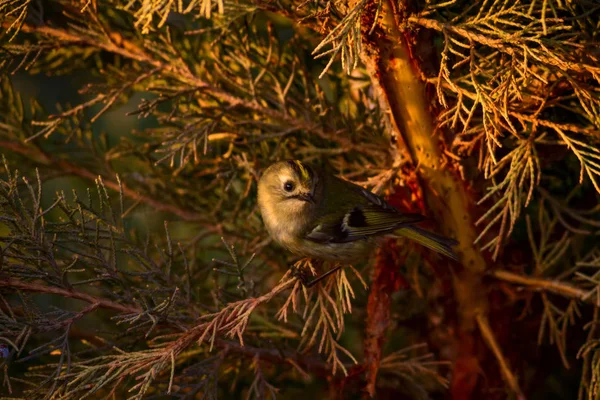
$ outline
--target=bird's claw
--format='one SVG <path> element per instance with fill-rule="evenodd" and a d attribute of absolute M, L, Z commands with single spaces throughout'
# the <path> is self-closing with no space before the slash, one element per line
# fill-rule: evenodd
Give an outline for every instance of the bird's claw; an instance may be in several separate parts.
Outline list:
<path fill-rule="evenodd" d="M 302 285 L 309 287 L 313 274 L 310 268 L 306 268 L 303 262 L 297 262 L 292 266 L 291 271 L 291 275 L 301 281 Z"/>
<path fill-rule="evenodd" d="M 309 259 L 307 260 L 302 260 L 294 264 L 291 269 L 291 274 L 295 277 L 301 281 L 304 287 L 309 288 L 331 275 L 340 269 L 341 265 L 339 264 L 330 270 L 322 274 L 317 276 L 317 272 L 312 264 L 311 260 Z"/>

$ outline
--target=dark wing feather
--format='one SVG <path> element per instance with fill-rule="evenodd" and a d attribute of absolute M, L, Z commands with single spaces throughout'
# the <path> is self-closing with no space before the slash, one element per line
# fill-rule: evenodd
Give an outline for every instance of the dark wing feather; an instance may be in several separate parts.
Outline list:
<path fill-rule="evenodd" d="M 422 221 L 424 217 L 419 214 L 403 214 L 374 194 L 358 186 L 353 185 L 359 200 L 356 205 L 344 212 L 325 215 L 318 220 L 317 226 L 306 235 L 307 239 L 323 243 L 342 243 L 365 239 L 370 236 L 385 234 L 392 232 L 401 227 Z"/>

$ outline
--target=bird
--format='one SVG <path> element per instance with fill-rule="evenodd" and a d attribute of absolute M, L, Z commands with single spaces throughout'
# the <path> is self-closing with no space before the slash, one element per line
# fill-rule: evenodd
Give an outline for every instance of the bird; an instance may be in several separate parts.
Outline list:
<path fill-rule="evenodd" d="M 422 214 L 403 213 L 375 194 L 354 183 L 341 179 L 323 168 L 318 168 L 298 160 L 288 160 L 274 163 L 264 170 L 258 181 L 257 201 L 265 227 L 273 240 L 289 251 L 302 257 L 339 263 L 337 267 L 310 282 L 304 282 L 307 286 L 311 286 L 340 268 L 340 264 L 349 264 L 365 258 L 378 246 L 385 237 L 405 237 L 458 262 L 458 257 L 453 248 L 458 242 L 414 225 L 426 219 Z"/>

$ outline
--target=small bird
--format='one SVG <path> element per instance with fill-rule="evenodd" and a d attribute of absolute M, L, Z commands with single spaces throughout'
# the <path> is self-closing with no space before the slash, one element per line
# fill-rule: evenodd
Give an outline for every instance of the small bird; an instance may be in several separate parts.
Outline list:
<path fill-rule="evenodd" d="M 317 169 L 297 160 L 274 163 L 264 171 L 258 182 L 258 202 L 265 225 L 271 237 L 286 249 L 300 256 L 343 263 L 354 262 L 366 257 L 379 243 L 383 237 L 406 237 L 419 243 L 454 260 L 459 260 L 452 248 L 458 242 L 425 230 L 414 225 L 426 218 L 419 214 L 402 213 L 375 194 L 359 186 L 341 179 L 321 169 Z M 339 266 L 311 282 L 310 286 L 339 268 Z"/>

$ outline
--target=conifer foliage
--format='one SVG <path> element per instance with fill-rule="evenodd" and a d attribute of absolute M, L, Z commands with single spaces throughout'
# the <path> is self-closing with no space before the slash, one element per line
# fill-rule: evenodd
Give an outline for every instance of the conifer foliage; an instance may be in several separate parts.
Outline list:
<path fill-rule="evenodd" d="M 298 398 L 308 394 L 323 398 L 526 398 L 545 395 L 549 381 L 559 398 L 600 398 L 600 51 L 600 4 L 594 0 L 312 0 L 308 1 L 234 0 L 0 0 L 0 393 L 9 398 Z M 295 258 L 271 243 L 256 206 L 256 184 L 262 170 L 274 161 L 292 159 L 328 166 L 339 175 L 374 191 L 402 210 L 428 215 L 428 228 L 457 239 L 460 263 L 454 263 L 405 240 L 387 240 L 369 261 L 348 266 L 310 289 L 303 286 L 293 270 L 316 274 L 334 266 Z"/>

